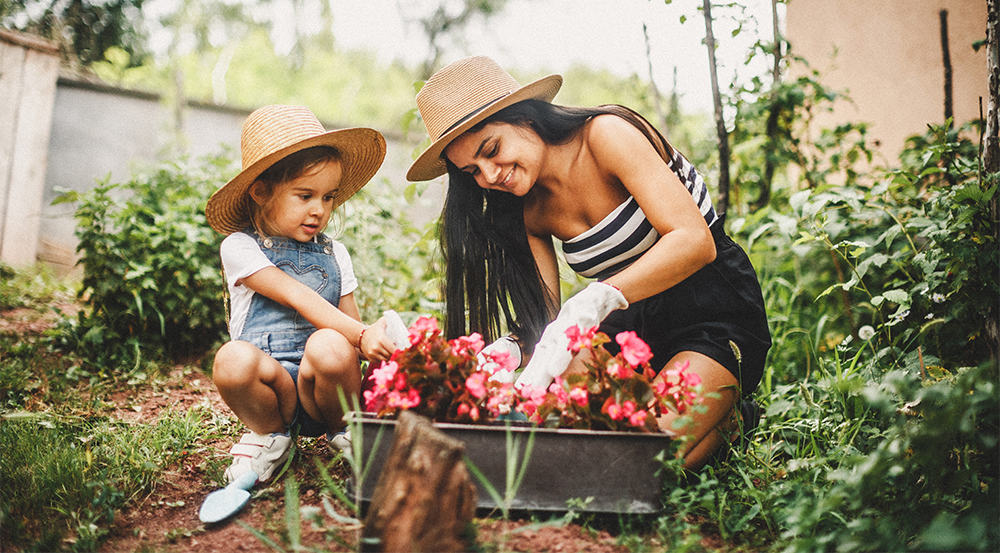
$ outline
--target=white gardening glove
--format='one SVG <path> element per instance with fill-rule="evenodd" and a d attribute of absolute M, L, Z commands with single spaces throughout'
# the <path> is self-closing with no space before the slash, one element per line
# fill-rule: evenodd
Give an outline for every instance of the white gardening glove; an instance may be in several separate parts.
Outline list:
<path fill-rule="evenodd" d="M 406 348 L 410 346 L 408 329 L 398 314 L 393 310 L 387 310 L 383 312 L 386 322 L 386 334 L 393 342 L 397 350 Z"/>
<path fill-rule="evenodd" d="M 516 388 L 528 386 L 534 389 L 546 389 L 555 377 L 559 376 L 565 371 L 573 357 L 573 353 L 568 350 L 569 340 L 566 335 L 566 330 L 574 325 L 585 331 L 603 321 L 613 310 L 628 308 L 628 302 L 617 288 L 602 282 L 595 281 L 565 302 L 555 320 L 547 325 L 535 349 L 532 357 L 515 383 Z"/>
<path fill-rule="evenodd" d="M 480 367 L 486 366 L 488 362 L 486 355 L 488 354 L 505 352 L 509 354 L 515 368 L 520 366 L 522 355 L 520 347 L 512 337 L 508 336 L 504 336 L 493 342 L 482 349 L 477 356 L 478 363 Z M 505 383 L 513 382 L 514 370 L 502 370 L 498 367 L 492 367 L 490 380 Z"/>

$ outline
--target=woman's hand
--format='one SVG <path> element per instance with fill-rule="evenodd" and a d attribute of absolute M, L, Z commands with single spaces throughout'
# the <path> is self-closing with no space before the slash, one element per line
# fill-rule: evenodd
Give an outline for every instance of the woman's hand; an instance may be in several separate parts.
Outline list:
<path fill-rule="evenodd" d="M 528 364 L 515 382 L 515 386 L 519 388 L 527 386 L 533 389 L 546 389 L 555 377 L 560 376 L 568 367 L 573 355 L 569 350 L 569 341 L 565 331 L 573 325 L 585 330 L 597 325 L 613 310 L 627 308 L 629 304 L 621 292 L 613 286 L 602 282 L 593 282 L 584 289 L 566 301 L 555 320 L 547 325 Z"/>

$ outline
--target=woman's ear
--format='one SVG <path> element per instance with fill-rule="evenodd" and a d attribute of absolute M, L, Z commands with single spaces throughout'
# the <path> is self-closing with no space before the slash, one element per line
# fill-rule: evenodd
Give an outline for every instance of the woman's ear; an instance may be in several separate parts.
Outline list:
<path fill-rule="evenodd" d="M 268 198 L 269 195 L 266 184 L 259 180 L 255 180 L 250 187 L 249 193 L 254 202 L 259 206 L 264 206 Z"/>

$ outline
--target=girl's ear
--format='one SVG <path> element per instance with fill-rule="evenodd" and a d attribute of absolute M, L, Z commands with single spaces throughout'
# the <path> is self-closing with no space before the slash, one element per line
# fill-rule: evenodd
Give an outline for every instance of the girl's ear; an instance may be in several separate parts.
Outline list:
<path fill-rule="evenodd" d="M 266 184 L 259 180 L 255 180 L 250 187 L 249 193 L 251 197 L 258 206 L 264 206 L 269 196 Z"/>

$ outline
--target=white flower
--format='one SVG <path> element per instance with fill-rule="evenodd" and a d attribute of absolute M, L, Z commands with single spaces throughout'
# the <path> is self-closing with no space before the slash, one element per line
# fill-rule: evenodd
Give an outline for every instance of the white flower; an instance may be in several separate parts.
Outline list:
<path fill-rule="evenodd" d="M 875 335 L 875 331 L 873 327 L 869 325 L 863 325 L 858 331 L 858 335 L 859 339 L 864 340 L 869 340 Z"/>
<path fill-rule="evenodd" d="M 889 324 L 894 325 L 906 319 L 910 313 L 908 309 L 901 312 L 894 313 L 890 319 Z"/>
<path fill-rule="evenodd" d="M 939 293 L 936 293 L 932 294 L 931 299 L 934 303 L 939 304 L 945 301 L 945 297 L 943 294 Z"/>

